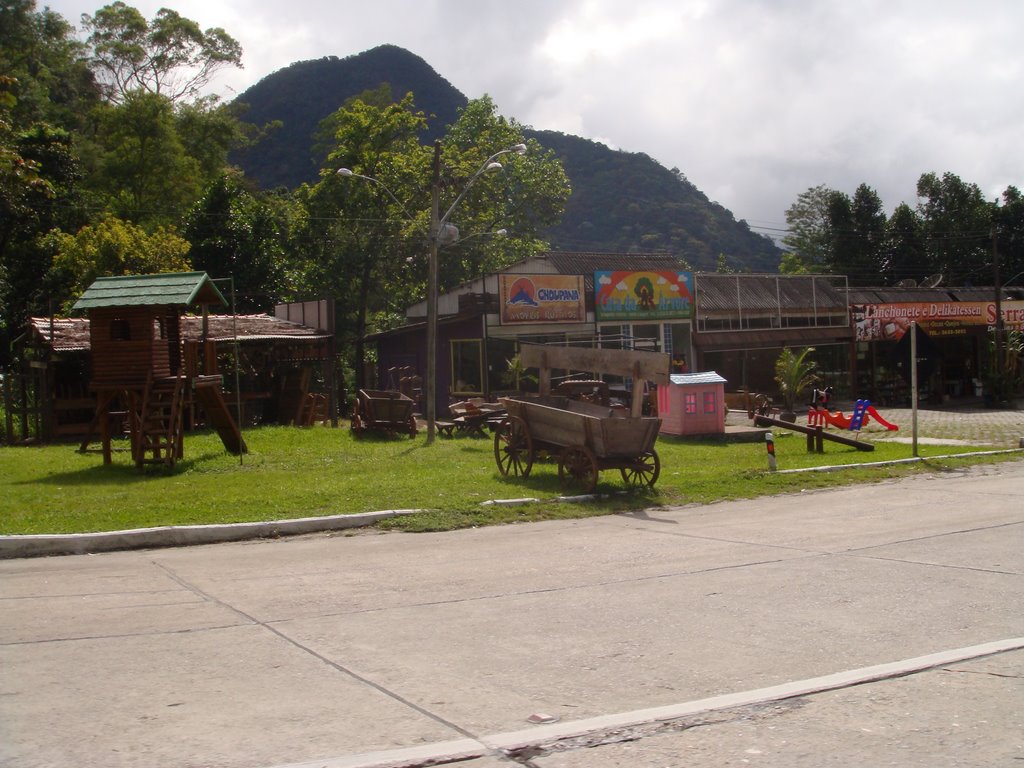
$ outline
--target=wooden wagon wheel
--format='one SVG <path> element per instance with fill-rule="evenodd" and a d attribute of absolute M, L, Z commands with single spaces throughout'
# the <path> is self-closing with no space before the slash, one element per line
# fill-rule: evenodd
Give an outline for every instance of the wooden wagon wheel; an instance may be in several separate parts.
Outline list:
<path fill-rule="evenodd" d="M 592 492 L 596 486 L 599 469 L 597 458 L 591 449 L 584 445 L 566 447 L 561 453 L 559 463 L 559 479 L 563 486 L 567 486 L 571 483 L 579 486 L 586 492 Z"/>
<path fill-rule="evenodd" d="M 660 461 L 656 451 L 652 450 L 637 457 L 630 465 L 619 468 L 623 479 L 631 487 L 638 488 L 645 485 L 653 488 L 660 474 Z"/>
<path fill-rule="evenodd" d="M 527 477 L 531 471 L 534 457 L 532 437 L 524 420 L 515 416 L 509 416 L 496 427 L 494 438 L 494 455 L 499 470 L 503 476 Z"/>

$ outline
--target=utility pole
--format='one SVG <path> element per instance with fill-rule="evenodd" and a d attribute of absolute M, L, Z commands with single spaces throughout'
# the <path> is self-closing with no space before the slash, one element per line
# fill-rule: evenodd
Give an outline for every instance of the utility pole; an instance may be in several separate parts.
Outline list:
<path fill-rule="evenodd" d="M 1001 386 L 1003 380 L 1004 368 L 1003 343 L 1003 320 L 1001 302 L 1002 287 L 1001 282 L 999 256 L 997 245 L 997 229 L 995 221 L 996 210 L 993 208 L 993 219 L 991 235 L 991 244 L 994 275 L 995 297 L 995 312 L 994 347 L 996 360 L 994 368 L 996 375 L 997 386 Z"/>
<path fill-rule="evenodd" d="M 436 431 L 436 365 L 438 310 L 438 270 L 440 223 L 439 210 L 440 186 L 441 143 L 438 139 L 434 147 L 431 195 L 430 238 L 430 249 L 428 271 L 427 301 L 427 333 L 425 406 L 427 425 L 426 445 L 434 443 Z"/>

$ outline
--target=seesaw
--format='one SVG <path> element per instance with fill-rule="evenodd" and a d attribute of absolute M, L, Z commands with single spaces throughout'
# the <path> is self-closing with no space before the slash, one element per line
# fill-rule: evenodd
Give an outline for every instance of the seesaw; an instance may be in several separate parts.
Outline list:
<path fill-rule="evenodd" d="M 774 426 L 801 433 L 806 435 L 808 451 L 824 452 L 821 446 L 821 440 L 827 440 L 855 448 L 862 451 L 873 451 L 875 446 L 870 443 L 826 431 L 820 426 L 805 426 L 760 415 L 756 415 L 754 422 L 755 426 Z"/>

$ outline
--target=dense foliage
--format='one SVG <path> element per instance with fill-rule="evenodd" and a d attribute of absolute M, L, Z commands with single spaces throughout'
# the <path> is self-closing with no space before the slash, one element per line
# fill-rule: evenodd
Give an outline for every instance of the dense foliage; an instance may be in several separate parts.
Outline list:
<path fill-rule="evenodd" d="M 1019 278 L 1024 268 L 1024 198 L 1016 186 L 1007 187 L 999 200 L 987 201 L 978 186 L 949 173 L 922 173 L 917 185 L 918 204 L 913 208 L 902 202 L 887 218 L 878 194 L 866 184 L 859 185 L 851 199 L 847 194 L 818 185 L 802 193 L 786 213 L 789 232 L 783 240 L 787 250 L 782 262 L 782 271 L 845 274 L 852 285 L 941 284 L 954 286 L 989 285 Z"/>
<path fill-rule="evenodd" d="M 437 185 L 442 205 L 450 206 L 486 157 L 525 140 L 522 126 L 499 116 L 489 98 L 468 102 L 454 91 L 444 121 L 416 110 L 412 94 L 394 94 L 384 60 L 359 75 L 371 86 L 340 99 L 320 93 L 313 121 L 241 122 L 244 103 L 225 104 L 202 91 L 220 68 L 240 65 L 241 47 L 222 29 L 206 29 L 166 8 L 149 20 L 121 1 L 82 16 L 84 41 L 66 20 L 29 0 L 7 0 L 0 8 L 0 286 L 0 363 L 5 363 L 28 317 L 66 310 L 97 276 L 200 269 L 217 278 L 231 277 L 239 311 L 269 310 L 279 300 L 328 297 L 337 299 L 336 327 L 352 368 L 362 371 L 364 333 L 393 324 L 408 304 L 423 298 L 434 139 L 440 141 L 442 169 Z M 472 236 L 507 229 L 509 238 L 465 237 L 446 254 L 442 286 L 452 285 L 544 249 L 541 231 L 558 221 L 570 188 L 555 155 L 532 142 L 528 156 L 505 162 L 501 174 L 485 173 L 459 204 L 457 224 Z M 288 132 L 298 122 L 312 159 L 313 176 L 289 189 L 262 191 L 228 160 Z M 377 181 L 367 182 L 334 174 L 342 164 Z M 423 84 L 428 98 L 445 87 Z"/>

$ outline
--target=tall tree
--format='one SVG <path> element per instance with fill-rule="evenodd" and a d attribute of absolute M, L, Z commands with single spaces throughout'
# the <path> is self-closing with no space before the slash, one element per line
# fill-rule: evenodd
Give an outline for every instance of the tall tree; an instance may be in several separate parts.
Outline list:
<path fill-rule="evenodd" d="M 65 310 L 97 277 L 182 271 L 190 270 L 189 243 L 172 231 L 161 228 L 148 232 L 131 223 L 114 218 L 108 218 L 96 224 L 83 227 L 73 236 L 56 230 L 47 236 L 47 244 L 54 252 L 52 267 L 44 280 L 49 296 L 64 303 Z"/>
<path fill-rule="evenodd" d="M 933 173 L 922 174 L 917 184 L 918 212 L 923 224 L 924 235 L 927 240 L 930 272 L 941 273 L 949 284 L 990 284 L 992 280 L 990 248 L 993 216 L 993 204 L 986 201 L 978 185 L 965 183 L 955 174 L 947 172 L 940 177 Z"/>
<path fill-rule="evenodd" d="M 409 283 L 410 267 L 403 258 L 423 249 L 424 218 L 411 215 L 410 210 L 421 211 L 428 194 L 422 185 L 430 159 L 416 138 L 426 123 L 426 115 L 416 110 L 410 93 L 399 103 L 380 106 L 371 92 L 366 99 L 353 98 L 325 121 L 325 128 L 333 133 L 333 148 L 328 154 L 319 184 L 301 188 L 298 193 L 309 211 L 305 240 L 307 285 L 318 287 L 318 292 L 338 299 L 336 325 L 343 347 L 353 349 L 356 387 L 364 386 L 364 338 L 372 309 L 383 309 L 402 295 L 402 286 Z M 341 167 L 376 180 L 372 182 L 336 175 Z"/>
<path fill-rule="evenodd" d="M 883 284 L 895 284 L 903 280 L 919 281 L 930 273 L 930 265 L 920 219 L 914 210 L 904 202 L 895 209 L 886 226 L 883 263 L 880 272 Z"/>
<path fill-rule="evenodd" d="M 485 273 L 495 271 L 545 248 L 540 233 L 560 220 L 571 190 L 568 179 L 560 162 L 552 151 L 543 149 L 535 140 L 524 141 L 522 125 L 500 115 L 492 99 L 486 95 L 468 103 L 442 140 L 442 213 L 447 209 L 487 158 L 496 153 L 522 143 L 528 147 L 524 156 L 504 155 L 500 157 L 501 171 L 484 173 L 452 214 L 451 222 L 458 226 L 465 239 L 447 250 L 441 266 L 439 283 L 442 291 Z M 483 235 L 504 229 L 509 235 L 500 239 Z"/>
<path fill-rule="evenodd" d="M 373 91 L 364 99 L 353 100 L 328 119 L 334 141 L 320 182 L 306 193 L 310 224 L 311 272 L 322 277 L 316 283 L 337 297 L 348 297 L 348 317 L 338 320 L 351 336 L 358 382 L 362 382 L 362 337 L 372 322 L 397 316 L 403 307 L 424 295 L 427 266 L 433 150 L 419 144 L 418 137 L 427 117 L 414 109 L 411 93 L 398 103 L 382 106 Z M 441 290 L 505 264 L 540 247 L 537 231 L 557 219 L 570 190 L 563 170 L 555 157 L 533 144 L 525 157 L 512 154 L 501 155 L 501 172 L 478 172 L 490 156 L 523 142 L 521 127 L 498 116 L 490 98 L 470 102 L 443 140 L 439 206 L 442 214 L 459 201 L 448 222 L 460 229 L 461 239 L 441 251 Z M 345 168 L 374 180 L 338 177 L 338 168 Z M 508 230 L 508 238 L 493 237 L 500 230 Z"/>
<path fill-rule="evenodd" d="M 99 98 L 99 89 L 87 62 L 85 46 L 74 37 L 74 29 L 63 17 L 47 8 L 37 12 L 35 0 L 3 0 L 0 4 L 0 72 L 9 79 L 4 89 L 13 97 L 8 118 L 14 128 L 19 129 L 43 123 L 69 129 L 81 126 L 88 112 Z"/>
<path fill-rule="evenodd" d="M 281 224 L 270 205 L 244 188 L 238 172 L 224 174 L 211 185 L 186 216 L 183 235 L 192 245 L 190 256 L 194 269 L 205 271 L 215 278 L 232 277 L 239 311 L 268 311 L 275 302 L 281 300 L 287 288 L 284 240 Z"/>
<path fill-rule="evenodd" d="M 1024 274 L 1024 196 L 1016 186 L 1010 186 L 1003 193 L 1001 203 L 995 212 L 996 226 L 996 241 L 997 255 L 1000 261 L 1001 281 L 1005 284 L 1021 285 Z"/>
<path fill-rule="evenodd" d="M 853 202 L 847 194 L 837 191 L 832 191 L 828 198 L 826 214 L 826 232 L 828 239 L 828 256 L 826 260 L 829 273 L 849 275 L 850 267 L 857 263 L 859 246 L 853 212 Z"/>
<path fill-rule="evenodd" d="M 861 184 L 855 191 L 851 209 L 853 232 L 853 240 L 846 264 L 835 271 L 847 274 L 854 285 L 878 285 L 884 260 L 885 232 L 887 220 L 883 209 L 881 200 L 875 190 L 865 184 Z"/>
<path fill-rule="evenodd" d="M 785 214 L 788 231 L 781 241 L 786 249 L 780 269 L 783 273 L 809 273 L 830 271 L 830 250 L 827 218 L 829 201 L 835 191 L 824 185 L 820 185 L 808 189 L 799 195 L 796 201 L 787 210 Z"/>
<path fill-rule="evenodd" d="M 18 333 L 29 314 L 47 310 L 40 282 L 50 264 L 48 252 L 40 245 L 40 236 L 54 227 L 76 228 L 84 222 L 77 183 L 81 174 L 72 130 L 81 129 L 92 106 L 98 102 L 98 90 L 83 59 L 84 49 L 73 37 L 73 28 L 49 8 L 37 13 L 33 0 L 6 0 L 0 4 L 0 216 L 0 364 L 5 364 L 10 354 L 9 337 Z"/>
<path fill-rule="evenodd" d="M 99 172 L 93 180 L 109 198 L 111 209 L 116 216 L 130 221 L 169 224 L 177 221 L 186 209 L 199 195 L 203 181 L 199 162 L 188 154 L 177 129 L 173 104 L 163 96 L 139 91 L 127 95 L 123 104 L 106 106 L 102 111 L 97 138 L 103 149 Z"/>
<path fill-rule="evenodd" d="M 149 23 L 138 10 L 119 0 L 102 8 L 93 16 L 83 14 L 82 23 L 89 36 L 87 41 L 92 50 L 94 69 L 110 102 L 121 103 L 132 93 L 140 90 L 152 94 L 164 96 L 173 102 L 196 99 L 219 69 L 230 66 L 241 67 L 241 46 L 221 28 L 211 28 L 203 31 L 196 22 L 166 8 L 161 8 Z"/>

